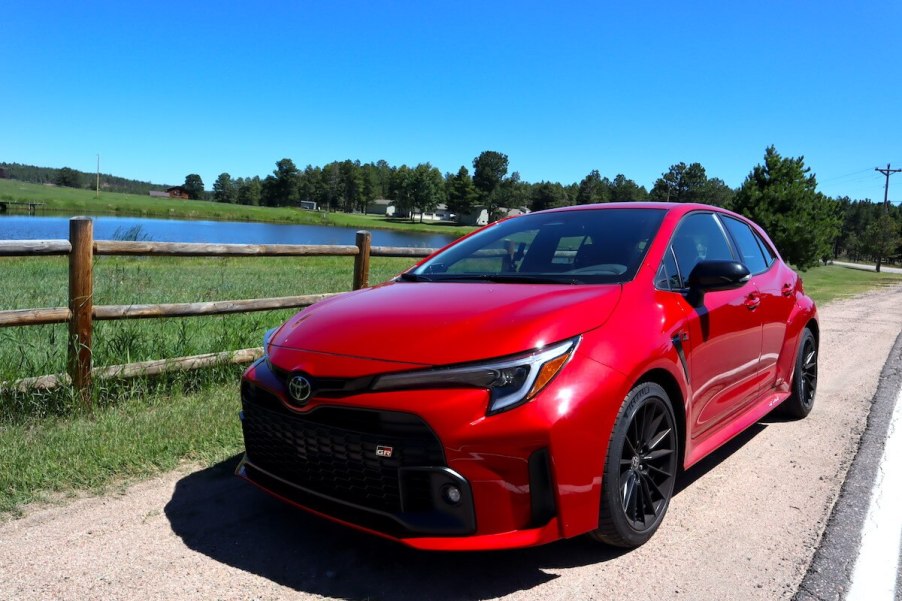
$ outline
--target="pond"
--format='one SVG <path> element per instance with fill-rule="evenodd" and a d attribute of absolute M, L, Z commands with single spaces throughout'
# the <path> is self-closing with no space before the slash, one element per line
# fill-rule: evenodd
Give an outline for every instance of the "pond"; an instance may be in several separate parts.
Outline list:
<path fill-rule="evenodd" d="M 98 240 L 124 239 L 126 232 L 136 233 L 139 240 L 166 242 L 238 243 L 249 244 L 354 244 L 357 228 L 248 222 L 178 220 L 133 217 L 92 216 L 94 223 L 94 238 Z M 0 215 L 0 240 L 35 240 L 68 239 L 69 217 L 24 216 L 20 215 Z M 372 229 L 372 244 L 378 246 L 394 246 L 439 248 L 454 240 L 458 236 L 427 233 Z"/>

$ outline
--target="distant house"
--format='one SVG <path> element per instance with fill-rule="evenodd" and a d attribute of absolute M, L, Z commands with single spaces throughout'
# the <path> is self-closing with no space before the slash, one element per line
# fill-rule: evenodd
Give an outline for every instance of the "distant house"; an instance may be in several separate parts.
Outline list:
<path fill-rule="evenodd" d="M 366 214 L 374 215 L 389 216 L 388 208 L 393 205 L 394 201 L 389 199 L 374 199 L 367 203 L 366 208 Z"/>
<path fill-rule="evenodd" d="M 385 208 L 385 216 L 392 218 L 410 218 L 410 212 L 408 211 L 402 210 L 393 203 L 388 205 Z"/>
<path fill-rule="evenodd" d="M 522 208 L 501 209 L 505 217 L 514 217 L 531 212 L 527 208 L 521 207 Z"/>
<path fill-rule="evenodd" d="M 453 219 L 452 214 L 445 204 L 439 204 L 432 212 L 422 212 L 418 209 L 414 209 L 411 215 L 411 219 L 415 221 L 428 221 L 432 222 L 449 221 Z"/>
<path fill-rule="evenodd" d="M 299 205 L 301 209 L 313 211 L 317 210 L 317 203 L 314 201 L 304 200 L 306 201 L 300 201 Z"/>
<path fill-rule="evenodd" d="M 170 194 L 166 191 L 154 190 L 149 191 L 149 197 L 160 198 L 169 198 Z"/>
<path fill-rule="evenodd" d="M 475 206 L 470 212 L 465 215 L 461 215 L 459 218 L 459 222 L 463 225 L 476 226 L 488 225 L 488 212 L 486 207 L 482 206 Z"/>
<path fill-rule="evenodd" d="M 190 199 L 190 196 L 188 192 L 184 187 L 180 186 L 175 186 L 173 187 L 167 188 L 166 192 L 170 198 Z"/>
<path fill-rule="evenodd" d="M 454 221 L 456 217 L 447 207 L 445 204 L 439 204 L 434 210 L 423 213 L 418 209 L 408 210 L 403 210 L 396 206 L 394 200 L 378 199 L 371 202 L 366 213 L 373 214 L 383 214 L 387 217 L 399 219 L 411 219 L 412 221 L 433 222 L 443 222 Z"/>
<path fill-rule="evenodd" d="M 461 225 L 480 226 L 487 225 L 490 220 L 486 206 L 474 206 L 470 213 L 465 215 L 461 215 L 458 221 Z M 499 218 L 512 217 L 531 212 L 526 207 L 519 208 L 497 208 L 494 214 Z"/>

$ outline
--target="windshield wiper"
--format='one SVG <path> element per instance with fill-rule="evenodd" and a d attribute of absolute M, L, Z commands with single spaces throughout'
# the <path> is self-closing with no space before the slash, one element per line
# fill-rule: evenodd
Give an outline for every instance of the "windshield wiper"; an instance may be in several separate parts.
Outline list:
<path fill-rule="evenodd" d="M 435 281 L 431 278 L 426 276 L 408 272 L 400 274 L 399 279 L 410 282 L 430 282 Z"/>

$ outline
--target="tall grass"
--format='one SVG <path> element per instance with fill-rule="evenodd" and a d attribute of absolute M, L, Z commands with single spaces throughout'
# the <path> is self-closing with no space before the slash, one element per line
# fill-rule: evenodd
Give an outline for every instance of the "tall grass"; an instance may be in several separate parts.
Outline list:
<path fill-rule="evenodd" d="M 351 289 L 354 260 L 348 257 L 250 258 L 96 257 L 94 267 L 94 304 L 142 304 L 195 302 L 339 292 Z M 93 364 L 103 366 L 260 346 L 263 332 L 289 318 L 296 310 L 289 309 L 231 315 L 94 322 Z M 67 304 L 68 269 L 66 257 L 20 257 L 0 259 L 0 310 L 63 306 Z M 68 329 L 65 324 L 8 328 L 0 328 L 0 381 L 8 381 L 65 371 Z M 64 390 L 47 394 L 7 392 L 0 396 L 0 420 L 65 413 L 71 409 L 72 395 Z M 413 263 L 410 259 L 372 258 L 370 278 L 372 282 L 387 280 Z M 119 389 L 107 382 L 96 386 L 97 403 L 108 403 Z M 206 369 L 192 377 L 222 381 L 228 372 Z"/>
<path fill-rule="evenodd" d="M 80 413 L 12 423 L 0 423 L 0 456 L 3 468 L 0 472 L 0 515 L 18 512 L 23 505 L 36 500 L 49 499 L 79 490 L 100 492 L 112 483 L 125 482 L 174 468 L 181 462 L 188 461 L 208 465 L 222 460 L 238 452 L 242 447 L 238 411 L 236 382 L 214 383 L 197 390 L 178 381 L 183 375 L 169 381 L 171 385 L 149 391 L 137 381 L 127 384 L 136 389 L 124 394 L 117 404 L 98 408 L 90 415 Z"/>

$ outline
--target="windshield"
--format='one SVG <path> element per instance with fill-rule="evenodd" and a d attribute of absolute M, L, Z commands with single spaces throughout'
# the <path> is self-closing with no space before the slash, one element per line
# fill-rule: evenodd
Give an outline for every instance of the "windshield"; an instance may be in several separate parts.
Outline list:
<path fill-rule="evenodd" d="M 618 208 L 614 209 L 592 209 L 531 214 L 509 220 L 480 232 L 442 252 L 412 271 L 402 275 L 402 279 L 410 281 L 481 281 L 527 283 L 592 284 L 626 282 L 633 278 L 666 212 L 662 209 Z"/>

